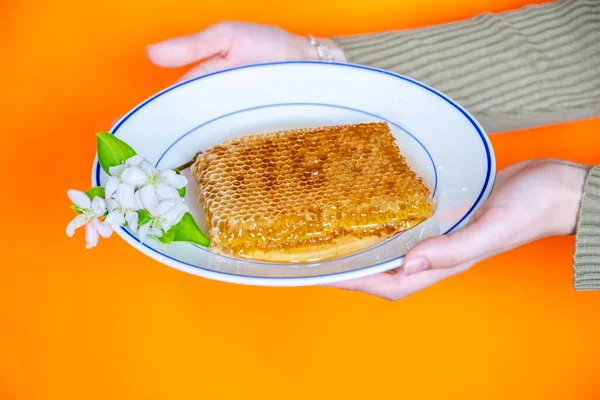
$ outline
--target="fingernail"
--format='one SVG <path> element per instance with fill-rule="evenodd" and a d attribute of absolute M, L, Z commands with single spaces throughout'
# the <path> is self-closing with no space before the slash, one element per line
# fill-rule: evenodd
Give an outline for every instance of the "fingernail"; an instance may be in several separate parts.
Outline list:
<path fill-rule="evenodd" d="M 428 269 L 428 263 L 426 259 L 422 257 L 418 257 L 418 258 L 408 261 L 403 267 L 404 271 L 404 275 L 407 276 L 411 275 L 424 271 Z"/>

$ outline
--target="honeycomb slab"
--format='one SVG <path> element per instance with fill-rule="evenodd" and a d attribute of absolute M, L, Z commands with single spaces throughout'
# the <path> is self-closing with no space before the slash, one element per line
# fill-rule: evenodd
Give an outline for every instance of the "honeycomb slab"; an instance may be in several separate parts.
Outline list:
<path fill-rule="evenodd" d="M 431 217 L 434 211 L 430 199 L 430 191 L 417 175 L 406 163 L 386 123 L 366 123 L 284 131 L 242 137 L 222 143 L 200 154 L 192 166 L 192 173 L 198 184 L 198 198 L 205 212 L 212 249 L 218 253 L 242 258 L 276 262 L 309 262 L 334 258 L 354 253 L 372 246 Z"/>

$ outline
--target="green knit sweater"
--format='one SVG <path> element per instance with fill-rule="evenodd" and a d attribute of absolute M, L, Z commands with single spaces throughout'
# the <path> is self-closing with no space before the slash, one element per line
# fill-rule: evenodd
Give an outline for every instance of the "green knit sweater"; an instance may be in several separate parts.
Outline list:
<path fill-rule="evenodd" d="M 525 128 L 600 116 L 600 0 L 562 0 L 557 2 L 525 7 L 519 10 L 498 14 L 483 14 L 469 20 L 426 28 L 333 38 L 349 62 L 386 69 L 414 78 L 440 90 L 451 97 L 470 111 L 489 133 Z M 579 215 L 574 262 L 574 285 L 577 290 L 600 290 L 600 166 L 591 169 L 585 184 Z"/>

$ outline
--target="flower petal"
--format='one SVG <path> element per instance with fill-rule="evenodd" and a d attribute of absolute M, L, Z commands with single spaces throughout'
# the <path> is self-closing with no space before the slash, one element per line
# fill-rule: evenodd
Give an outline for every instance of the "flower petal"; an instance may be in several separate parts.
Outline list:
<path fill-rule="evenodd" d="M 97 219 L 96 219 L 92 221 L 94 224 L 96 229 L 100 236 L 104 238 L 108 238 L 112 235 L 113 231 L 113 229 L 111 225 L 105 221 L 101 222 Z"/>
<path fill-rule="evenodd" d="M 109 167 L 109 174 L 114 177 L 120 177 L 124 170 L 125 170 L 126 166 L 125 164 L 119 164 L 119 165 L 111 167 Z"/>
<path fill-rule="evenodd" d="M 107 200 L 112 198 L 117 189 L 118 186 L 120 182 L 119 178 L 112 176 L 108 178 L 108 179 L 105 186 L 105 197 Z"/>
<path fill-rule="evenodd" d="M 118 228 L 120 226 L 124 225 L 126 221 L 125 216 L 123 213 L 118 210 L 114 210 L 109 213 L 104 220 L 104 222 L 108 224 L 114 229 Z"/>
<path fill-rule="evenodd" d="M 151 227 L 148 231 L 148 233 L 146 234 L 151 235 L 157 237 L 162 237 L 163 233 L 164 232 L 160 229 L 156 229 L 158 228 Z"/>
<path fill-rule="evenodd" d="M 187 184 L 187 179 L 184 175 L 179 175 L 172 170 L 160 170 L 160 180 L 177 189 L 184 188 Z"/>
<path fill-rule="evenodd" d="M 168 184 L 164 183 L 161 183 L 156 186 L 156 194 L 160 200 L 175 199 L 181 198 L 177 190 L 172 186 Z"/>
<path fill-rule="evenodd" d="M 69 223 L 66 229 L 66 232 L 67 236 L 72 237 L 74 234 L 76 229 L 84 225 L 88 222 L 88 219 L 81 214 L 79 214 Z"/>
<path fill-rule="evenodd" d="M 127 223 L 127 225 L 130 231 L 131 231 L 135 234 L 137 234 L 138 230 L 138 226 L 139 216 L 136 212 L 127 212 L 125 215 L 125 219 Z"/>
<path fill-rule="evenodd" d="M 139 201 L 142 205 L 150 214 L 154 216 L 158 215 L 157 212 L 157 207 L 159 203 L 159 199 L 156 195 L 154 188 L 150 186 L 144 186 L 135 193 L 139 196 Z"/>
<path fill-rule="evenodd" d="M 150 175 L 154 174 L 157 170 L 156 169 L 150 162 L 144 159 L 145 160 L 142 160 L 138 166 L 147 174 Z"/>
<path fill-rule="evenodd" d="M 139 227 L 138 235 L 138 239 L 142 242 L 146 239 L 148 232 L 150 228 L 151 222 L 149 222 Z"/>
<path fill-rule="evenodd" d="M 134 186 L 139 186 L 145 184 L 147 181 L 147 176 L 145 172 L 140 168 L 136 166 L 132 166 L 125 169 L 121 177 L 124 183 Z"/>
<path fill-rule="evenodd" d="M 99 238 L 98 231 L 97 231 L 95 223 L 93 223 L 93 221 L 97 221 L 95 218 L 94 220 L 86 225 L 86 230 L 85 234 L 86 242 L 86 249 L 89 249 L 96 246 L 98 242 Z"/>
<path fill-rule="evenodd" d="M 105 199 L 107 210 L 109 213 L 119 208 L 119 202 L 115 199 L 107 199 L 106 201 Z"/>
<path fill-rule="evenodd" d="M 140 190 L 136 190 L 134 194 L 136 202 L 136 208 L 139 210 L 144 209 L 144 206 L 140 197 Z"/>
<path fill-rule="evenodd" d="M 188 210 L 186 205 L 181 204 L 173 207 L 167 212 L 161 216 L 161 220 L 163 221 L 162 225 L 162 229 L 166 231 L 170 229 L 173 226 L 177 224 Z"/>
<path fill-rule="evenodd" d="M 132 166 L 139 166 L 140 164 L 144 159 L 144 158 L 138 155 L 134 155 L 125 161 L 125 165 L 129 167 Z"/>
<path fill-rule="evenodd" d="M 163 200 L 158 203 L 158 204 L 156 208 L 156 212 L 155 216 L 160 217 L 166 213 L 174 207 L 180 203 L 175 201 L 177 200 Z"/>
<path fill-rule="evenodd" d="M 118 186 L 116 194 L 116 198 L 120 205 L 122 209 L 130 209 L 134 210 L 140 208 L 136 200 L 135 195 L 135 187 L 125 183 L 123 183 Z"/>
<path fill-rule="evenodd" d="M 96 216 L 103 216 L 106 211 L 106 205 L 105 200 L 100 197 L 96 196 L 92 201 L 91 206 L 92 210 Z"/>
<path fill-rule="evenodd" d="M 77 190 L 70 189 L 67 193 L 70 200 L 77 206 L 82 209 L 89 209 L 91 206 L 91 201 L 88 196 L 84 192 Z"/>

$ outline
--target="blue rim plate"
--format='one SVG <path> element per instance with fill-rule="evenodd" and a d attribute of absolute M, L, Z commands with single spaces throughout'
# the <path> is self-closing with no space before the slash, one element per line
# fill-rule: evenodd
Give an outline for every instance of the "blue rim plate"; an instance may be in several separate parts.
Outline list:
<path fill-rule="evenodd" d="M 349 123 L 384 121 L 390 126 L 403 154 L 433 192 L 438 207 L 433 218 L 406 232 L 362 252 L 332 260 L 295 265 L 250 261 L 217 255 L 204 248 L 185 243 L 164 245 L 152 239 L 142 243 L 126 228 L 117 229 L 118 235 L 134 247 L 159 262 L 194 275 L 234 283 L 273 286 L 294 286 L 323 284 L 375 274 L 400 266 L 407 251 L 421 240 L 434 235 L 449 233 L 464 226 L 489 195 L 495 176 L 495 158 L 489 139 L 481 127 L 467 111 L 446 96 L 422 83 L 391 72 L 359 65 L 305 61 L 293 61 L 250 65 L 220 71 L 171 86 L 146 100 L 129 112 L 114 125 L 110 132 L 131 144 L 137 152 L 163 168 L 174 167 L 188 160 L 197 152 L 231 138 L 248 134 L 298 128 Z M 189 183 L 186 200 L 197 222 L 205 228 L 203 211 L 195 199 L 195 183 L 187 171 Z M 95 158 L 92 176 L 93 185 L 103 185 L 107 177 Z"/>

